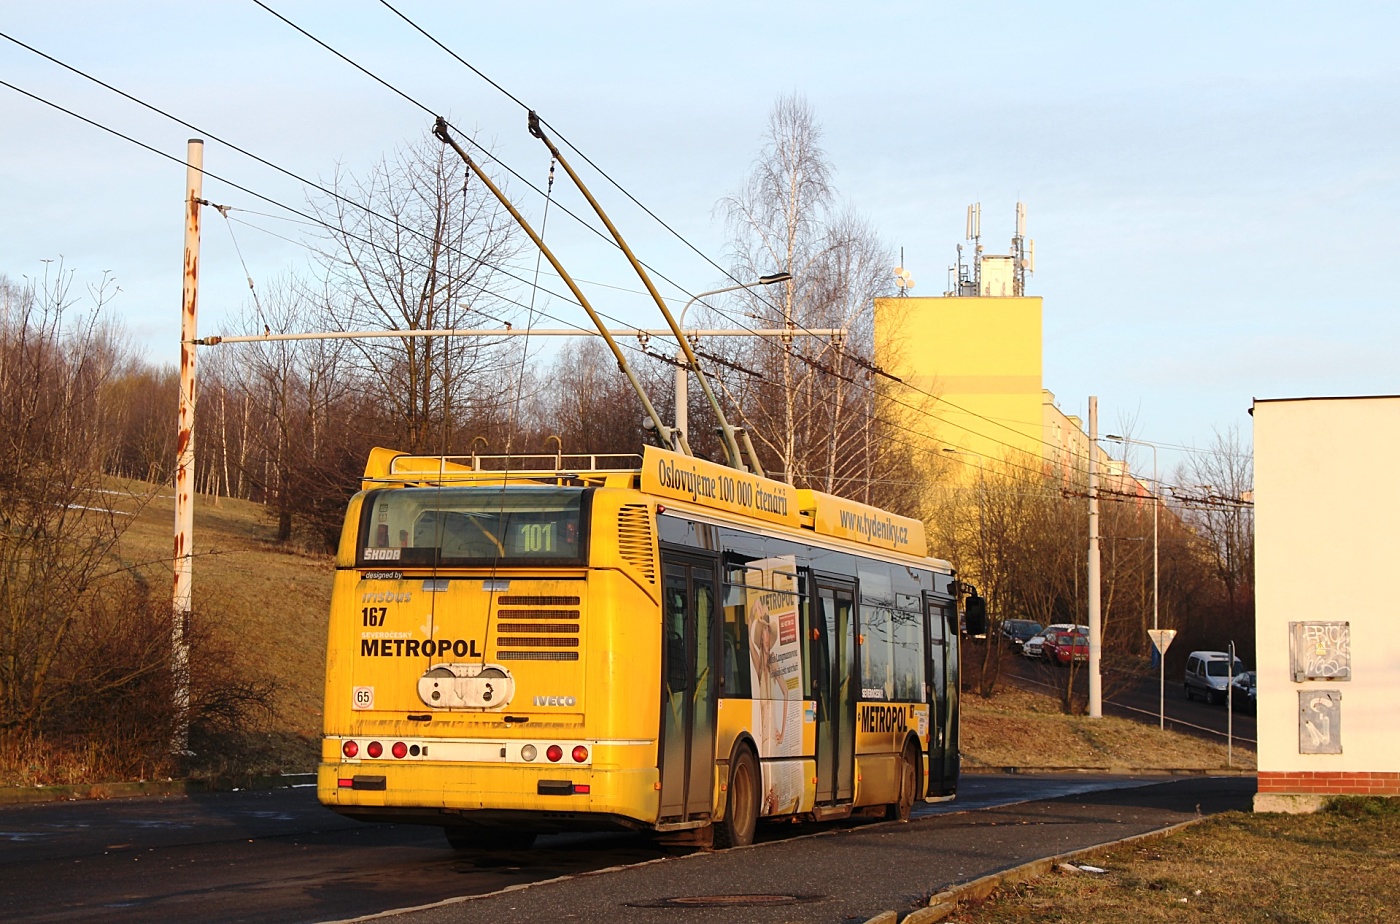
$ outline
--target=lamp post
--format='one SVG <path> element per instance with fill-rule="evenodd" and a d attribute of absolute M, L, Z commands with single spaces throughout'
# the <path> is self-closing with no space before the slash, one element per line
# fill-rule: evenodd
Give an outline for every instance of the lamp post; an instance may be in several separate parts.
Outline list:
<path fill-rule="evenodd" d="M 1153 443 L 1137 440 L 1131 440 L 1124 436 L 1108 434 L 1104 439 L 1122 443 L 1126 452 L 1128 446 L 1135 442 L 1147 446 L 1152 450 L 1153 460 L 1153 619 L 1153 630 L 1159 629 L 1159 584 L 1158 507 L 1160 503 L 1161 486 L 1158 480 L 1158 463 L 1157 446 Z M 1159 729 L 1164 729 L 1165 652 L 1159 650 Z"/>
<path fill-rule="evenodd" d="M 677 352 L 677 367 L 675 381 L 675 428 L 684 434 L 688 428 L 688 378 L 689 370 L 685 360 L 684 350 Z M 698 300 L 711 296 L 724 293 L 785 282 L 793 278 L 789 272 L 779 272 L 762 276 L 758 280 L 700 293 L 691 298 L 682 309 L 677 319 L 677 326 L 682 327 L 687 310 Z"/>
<path fill-rule="evenodd" d="M 942 451 L 949 454 L 972 456 L 977 459 L 979 472 L 978 489 L 979 523 L 978 537 L 979 541 L 979 571 L 985 572 L 979 575 L 979 582 L 983 584 L 986 591 L 991 592 L 988 583 L 987 570 L 985 566 L 988 551 L 987 546 L 985 523 L 985 473 L 984 458 L 980 453 L 943 446 Z"/>

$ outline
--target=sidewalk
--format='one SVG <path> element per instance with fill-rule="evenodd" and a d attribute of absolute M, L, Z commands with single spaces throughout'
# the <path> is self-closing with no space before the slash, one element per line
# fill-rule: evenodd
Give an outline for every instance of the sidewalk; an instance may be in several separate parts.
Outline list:
<path fill-rule="evenodd" d="M 509 891 L 386 916 L 398 924 L 451 924 L 486 921 L 496 924 L 534 924 L 541 921 L 606 922 L 610 924 L 729 924 L 733 922 L 839 924 L 863 921 L 892 907 L 904 914 L 946 887 L 1027 862 L 1155 830 L 1220 811 L 1249 809 L 1256 784 L 1248 777 L 1178 779 L 1042 801 L 920 818 L 906 825 L 887 823 L 834 828 L 814 836 L 772 842 L 747 848 L 664 859 L 637 866 L 548 881 Z"/>

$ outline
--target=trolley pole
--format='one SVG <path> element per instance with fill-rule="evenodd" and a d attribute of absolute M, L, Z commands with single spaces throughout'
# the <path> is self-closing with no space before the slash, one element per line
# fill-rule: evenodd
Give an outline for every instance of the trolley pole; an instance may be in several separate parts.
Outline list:
<path fill-rule="evenodd" d="M 1097 448 L 1097 396 L 1090 396 L 1088 407 L 1089 436 L 1088 441 L 1088 517 L 1089 537 L 1087 582 L 1089 637 L 1089 717 L 1102 718 L 1101 651 L 1102 644 L 1101 631 L 1100 561 Z"/>
<path fill-rule="evenodd" d="M 189 719 L 189 679 L 187 629 L 191 611 L 192 589 L 192 550 L 194 475 L 194 428 L 196 393 L 197 316 L 203 143 L 201 139 L 189 139 L 187 149 L 187 186 L 181 329 L 181 349 L 175 501 L 174 576 L 172 621 L 172 666 L 175 721 L 171 745 L 173 754 L 188 753 Z"/>

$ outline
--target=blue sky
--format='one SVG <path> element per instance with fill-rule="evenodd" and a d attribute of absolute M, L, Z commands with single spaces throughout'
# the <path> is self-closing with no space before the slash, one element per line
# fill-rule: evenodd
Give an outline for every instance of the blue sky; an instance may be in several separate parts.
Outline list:
<path fill-rule="evenodd" d="M 1395 392 L 1400 326 L 1394 282 L 1400 209 L 1400 14 L 1389 4 L 941 4 L 728 3 L 454 4 L 402 0 L 399 8 L 531 106 L 705 253 L 724 263 L 724 231 L 713 204 L 739 186 L 759 147 L 769 108 L 780 93 L 804 93 L 822 123 L 839 190 L 905 258 L 922 295 L 942 292 L 968 202 L 981 201 L 987 251 L 1005 252 L 1017 199 L 1027 203 L 1038 268 L 1029 290 L 1045 297 L 1045 382 L 1068 412 L 1083 414 L 1088 394 L 1098 394 L 1105 432 L 1130 419 L 1141 438 L 1199 446 L 1230 425 L 1248 432 L 1252 397 Z M 327 178 L 339 167 L 354 172 L 430 126 L 429 118 L 250 3 L 2 2 L 0 30 L 303 175 Z M 87 280 L 111 269 L 123 290 L 114 307 L 152 361 L 177 357 L 184 169 L 0 87 L 0 271 L 15 278 L 60 255 Z M 542 183 L 548 160 L 514 104 L 371 0 L 336 3 L 265 2 L 479 137 L 517 170 Z M 191 131 L 153 116 L 1 40 L 0 77 L 180 158 Z M 693 292 L 725 283 L 717 272 L 596 181 L 610 211 L 641 255 Z M 225 223 L 211 213 L 205 224 L 201 333 L 218 333 L 248 293 Z M 299 239 L 298 225 L 248 214 L 233 230 L 256 283 L 307 264 L 307 250 L 266 232 Z M 637 288 L 625 265 L 562 221 L 551 221 L 551 243 L 577 277 Z M 305 202 L 297 185 L 210 141 L 205 167 L 289 205 Z M 598 289 L 599 308 L 651 327 L 654 309 L 638 296 Z M 205 197 L 259 212 L 275 211 L 212 179 Z M 515 184 L 522 207 L 537 219 L 541 203 Z"/>

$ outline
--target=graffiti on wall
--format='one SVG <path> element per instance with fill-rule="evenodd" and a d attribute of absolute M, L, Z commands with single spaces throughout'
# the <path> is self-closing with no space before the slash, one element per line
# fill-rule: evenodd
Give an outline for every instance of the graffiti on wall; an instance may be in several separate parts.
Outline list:
<path fill-rule="evenodd" d="M 1290 649 L 1293 680 L 1297 682 L 1312 680 L 1346 681 L 1351 679 L 1349 622 L 1290 622 Z"/>
<path fill-rule="evenodd" d="M 1342 754 L 1341 737 L 1341 719 L 1340 708 L 1342 693 L 1336 690 L 1299 690 L 1299 754 Z"/>

